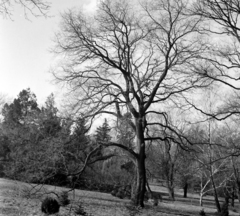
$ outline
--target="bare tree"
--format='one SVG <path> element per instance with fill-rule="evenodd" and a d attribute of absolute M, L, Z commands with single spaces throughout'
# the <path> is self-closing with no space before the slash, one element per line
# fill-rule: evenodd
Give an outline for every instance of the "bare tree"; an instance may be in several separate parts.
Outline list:
<path fill-rule="evenodd" d="M 12 14 L 12 10 L 15 4 L 16 5 L 21 5 L 24 11 L 25 16 L 27 17 L 28 12 L 29 13 L 35 16 L 47 16 L 50 6 L 50 2 L 48 2 L 44 0 L 1 0 L 0 3 L 0 14 L 4 17 L 10 17 L 11 19 Z"/>
<path fill-rule="evenodd" d="M 226 124 L 219 130 L 218 137 L 225 147 L 225 148 L 222 154 L 224 158 L 228 157 L 229 159 L 228 168 L 228 172 L 225 174 L 229 175 L 225 178 L 228 179 L 231 183 L 233 188 L 228 189 L 227 187 L 228 191 L 232 190 L 233 197 L 232 198 L 232 203 L 234 203 L 234 196 L 235 188 L 237 193 L 239 202 L 240 202 L 240 181 L 239 162 L 239 153 L 240 155 L 239 149 L 240 151 L 239 144 L 239 129 L 238 127 L 239 123 L 239 119 L 237 119 L 235 123 L 232 118 L 227 120 L 229 121 L 224 123 Z"/>
<path fill-rule="evenodd" d="M 190 92 L 197 88 L 201 88 L 210 84 L 203 74 L 195 73 L 194 65 L 201 57 L 201 53 L 206 50 L 205 42 L 201 37 L 201 18 L 194 16 L 190 17 L 186 15 L 186 11 L 189 6 L 184 0 L 157 1 L 153 0 L 144 2 L 140 5 L 131 3 L 106 0 L 100 2 L 98 10 L 94 17 L 89 17 L 80 12 L 69 11 L 63 14 L 61 30 L 56 35 L 56 46 L 54 50 L 60 57 L 62 63 L 52 72 L 57 80 L 69 86 L 71 94 L 75 96 L 73 109 L 76 113 L 82 113 L 92 122 L 99 114 L 110 114 L 120 119 L 124 116 L 121 114 L 129 111 L 134 119 L 127 122 L 134 129 L 136 136 L 136 145 L 134 150 L 119 143 L 109 142 L 102 142 L 102 145 L 119 147 L 127 151 L 135 161 L 137 169 L 135 204 L 143 206 L 146 181 L 145 158 L 145 145 L 147 141 L 155 139 L 165 140 L 170 139 L 168 136 L 148 136 L 146 131 L 155 125 L 160 125 L 163 130 L 168 130 L 177 136 L 179 141 L 185 139 L 167 124 L 167 116 L 163 109 L 166 102 L 173 103 L 180 102 L 181 97 L 187 97 Z M 154 113 L 157 117 L 151 120 L 147 118 Z M 155 111 L 161 106 L 161 112 Z M 172 142 L 176 141 L 172 137 Z"/>
<path fill-rule="evenodd" d="M 240 61 L 239 57 L 240 39 L 240 24 L 239 20 L 240 4 L 238 0 L 201 0 L 195 2 L 192 13 L 204 19 L 205 25 L 205 30 L 207 31 L 212 42 L 208 53 L 205 57 L 205 61 L 197 67 L 199 71 L 209 78 L 225 86 L 229 87 L 233 90 L 240 90 L 239 83 L 240 78 L 239 73 Z M 240 110 L 233 109 L 233 106 L 229 107 L 224 106 L 226 109 L 221 109 L 213 113 L 209 113 L 202 110 L 200 111 L 218 120 L 223 120 L 227 118 L 232 115 L 238 114 Z M 227 100 L 224 97 L 223 100 Z"/>

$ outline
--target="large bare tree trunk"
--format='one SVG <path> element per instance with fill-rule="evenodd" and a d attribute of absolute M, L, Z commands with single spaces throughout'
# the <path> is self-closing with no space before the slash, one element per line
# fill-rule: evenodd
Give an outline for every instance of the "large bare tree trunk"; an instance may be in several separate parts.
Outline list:
<path fill-rule="evenodd" d="M 145 160 L 139 159 L 137 162 L 137 179 L 136 190 L 135 197 L 136 195 L 135 201 L 135 205 L 139 206 L 144 207 L 144 195 L 146 191 L 146 181 L 145 164 Z"/>
<path fill-rule="evenodd" d="M 137 173 L 136 186 L 136 190 L 134 204 L 138 206 L 144 207 L 144 197 L 146 190 L 146 177 L 145 158 L 146 158 L 145 151 L 144 131 L 144 125 L 143 118 L 139 118 L 137 119 L 136 120 L 136 125 L 137 145 L 138 149 L 137 168 Z"/>

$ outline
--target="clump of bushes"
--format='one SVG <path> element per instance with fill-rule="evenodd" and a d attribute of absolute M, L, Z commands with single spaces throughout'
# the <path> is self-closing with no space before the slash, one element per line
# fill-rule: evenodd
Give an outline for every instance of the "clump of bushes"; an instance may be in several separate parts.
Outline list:
<path fill-rule="evenodd" d="M 60 193 L 59 198 L 59 204 L 62 206 L 66 206 L 71 203 L 70 202 L 68 195 L 68 192 L 66 191 L 64 191 Z"/>
<path fill-rule="evenodd" d="M 131 195 L 131 187 L 127 185 L 128 186 L 123 186 L 117 187 L 117 186 L 112 190 L 111 195 L 114 196 L 118 197 L 118 198 L 122 199 L 126 197 L 126 198 L 130 199 Z"/>
<path fill-rule="evenodd" d="M 92 214 L 87 213 L 84 208 L 80 203 L 75 210 L 75 214 L 77 215 L 88 216 L 92 216 Z"/>
<path fill-rule="evenodd" d="M 57 200 L 51 197 L 46 197 L 42 202 L 41 208 L 42 212 L 48 215 L 58 213 L 59 211 L 60 206 Z"/>
<path fill-rule="evenodd" d="M 132 205 L 134 204 L 129 204 L 131 205 L 127 205 L 126 207 L 128 211 L 130 216 L 135 216 L 141 214 L 142 208 L 143 207 Z"/>
<path fill-rule="evenodd" d="M 229 202 L 224 202 L 221 208 L 221 216 L 229 216 L 228 203 Z"/>
<path fill-rule="evenodd" d="M 199 213 L 200 216 L 206 216 L 206 214 L 203 208 Z"/>

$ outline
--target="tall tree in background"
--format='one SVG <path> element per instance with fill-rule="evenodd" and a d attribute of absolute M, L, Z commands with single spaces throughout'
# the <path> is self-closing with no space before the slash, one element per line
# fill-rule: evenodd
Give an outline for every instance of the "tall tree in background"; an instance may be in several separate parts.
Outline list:
<path fill-rule="evenodd" d="M 104 122 L 102 125 L 102 126 L 97 127 L 95 135 L 96 141 L 97 142 L 108 142 L 112 139 L 111 138 L 110 134 L 109 134 L 111 130 L 108 123 L 107 119 L 105 117 Z"/>
<path fill-rule="evenodd" d="M 8 173 L 13 176 L 24 170 L 25 158 L 27 152 L 31 144 L 34 143 L 36 137 L 35 133 L 38 116 L 40 112 L 38 106 L 36 97 L 34 93 L 32 93 L 30 89 L 23 89 L 19 94 L 17 98 L 13 100 L 13 102 L 8 104 L 7 102 L 2 109 L 3 120 L 2 127 L 2 134 L 9 139 L 8 145 L 9 144 L 8 148 L 10 152 L 9 154 L 8 161 L 11 164 L 8 164 Z"/>
<path fill-rule="evenodd" d="M 49 96 L 46 101 L 46 106 L 40 109 L 38 106 L 36 95 L 29 89 L 24 89 L 19 94 L 17 98 L 11 103 L 4 105 L 2 113 L 3 112 L 2 135 L 8 138 L 8 143 L 5 138 L 1 143 L 7 151 L 7 159 L 4 171 L 5 175 L 11 178 L 27 181 L 42 182 L 50 176 L 52 176 L 64 168 L 61 153 L 63 149 L 63 144 L 69 136 L 69 130 L 65 131 L 61 125 L 61 121 L 57 114 L 57 110 L 55 106 L 53 94 Z"/>
<path fill-rule="evenodd" d="M 11 125 L 21 125 L 23 126 L 28 120 L 29 119 L 25 117 L 35 116 L 34 115 L 41 110 L 38 107 L 36 96 L 34 93 L 33 94 L 29 88 L 21 91 L 16 99 L 10 104 L 6 103 L 3 107 L 2 112 L 3 118 L 4 116 L 4 121 L 3 123 L 9 125 L 7 126 L 11 127 Z"/>
<path fill-rule="evenodd" d="M 101 143 L 110 143 L 108 142 L 112 139 L 111 138 L 110 134 L 109 134 L 111 130 L 108 123 L 107 119 L 105 117 L 103 125 L 96 128 L 96 131 L 94 137 L 95 135 L 95 140 L 98 145 L 101 145 Z M 104 153 L 104 149 L 102 147 L 96 152 L 96 156 L 101 157 L 102 157 Z"/>
<path fill-rule="evenodd" d="M 41 115 L 38 117 L 41 117 L 41 123 L 40 123 L 42 131 L 44 134 L 44 136 L 53 136 L 55 135 L 62 129 L 61 124 L 61 118 L 57 115 L 58 111 L 57 107 L 56 109 L 55 99 L 53 94 L 50 94 L 47 98 L 45 104 L 45 105 L 41 110 Z"/>
<path fill-rule="evenodd" d="M 203 52 L 207 49 L 206 42 L 201 37 L 201 18 L 194 16 L 187 16 L 188 3 L 184 0 L 157 1 L 153 0 L 145 1 L 140 5 L 135 3 L 112 1 L 100 1 L 99 7 L 94 17 L 89 17 L 81 12 L 67 11 L 62 17 L 61 29 L 56 35 L 56 45 L 55 52 L 61 56 L 68 57 L 61 59 L 62 64 L 52 72 L 58 81 L 69 84 L 74 101 L 73 112 L 77 113 L 81 112 L 84 116 L 92 121 L 97 116 L 104 113 L 112 115 L 119 119 L 123 118 L 123 113 L 130 112 L 133 118 L 127 122 L 133 129 L 136 135 L 136 146 L 134 150 L 120 143 L 108 142 L 101 142 L 106 146 L 116 146 L 125 150 L 135 159 L 137 167 L 137 178 L 135 196 L 135 204 L 143 206 L 146 181 L 145 156 L 146 141 L 153 139 L 170 139 L 166 136 L 152 137 L 146 136 L 147 128 L 158 124 L 166 130 L 176 134 L 179 140 L 184 141 L 184 138 L 168 125 L 164 105 L 167 101 L 180 103 L 180 99 L 188 96 L 190 91 L 207 86 L 210 82 L 200 73 L 195 73 L 194 64 L 199 61 Z M 148 119 L 148 116 L 153 113 L 157 114 L 155 119 Z M 161 112 L 156 111 L 156 106 L 160 107 Z"/>
<path fill-rule="evenodd" d="M 71 121 L 70 120 L 70 125 L 72 125 L 71 131 L 70 134 L 70 140 L 64 144 L 64 153 L 63 153 L 65 158 L 66 164 L 65 166 L 68 167 L 68 173 L 71 174 L 77 173 L 77 171 L 81 169 L 88 155 L 90 149 L 92 148 L 90 144 L 90 140 L 87 134 L 88 130 L 85 119 L 81 118 L 78 118 L 74 123 L 73 125 Z"/>

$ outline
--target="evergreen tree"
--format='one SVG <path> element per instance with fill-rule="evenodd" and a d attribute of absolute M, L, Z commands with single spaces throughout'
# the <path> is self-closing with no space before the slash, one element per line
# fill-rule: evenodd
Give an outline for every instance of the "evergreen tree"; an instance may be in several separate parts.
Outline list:
<path fill-rule="evenodd" d="M 73 125 L 73 127 L 71 131 L 70 142 L 66 143 L 64 147 L 65 151 L 64 152 L 66 159 L 69 163 L 69 164 L 72 163 L 72 166 L 75 167 L 84 162 L 87 155 L 88 150 L 89 138 L 87 135 L 88 129 L 86 125 L 85 119 L 81 118 L 78 118 L 76 122 Z"/>
<path fill-rule="evenodd" d="M 61 119 L 57 116 L 58 110 L 55 105 L 55 99 L 53 94 L 50 94 L 50 96 L 48 96 L 45 103 L 45 107 L 42 108 L 42 122 L 41 127 L 44 135 L 47 136 L 55 136 L 61 129 Z"/>
<path fill-rule="evenodd" d="M 32 121 L 33 120 L 29 118 L 33 118 L 35 114 L 39 113 L 40 109 L 38 108 L 37 99 L 35 94 L 31 92 L 30 88 L 21 91 L 16 99 L 10 104 L 6 103 L 3 108 L 2 112 L 4 119 L 4 124 L 10 126 L 14 127 L 16 125 L 23 125 L 30 121 Z"/>
<path fill-rule="evenodd" d="M 111 138 L 110 134 L 109 134 L 111 130 L 108 123 L 107 119 L 105 117 L 103 125 L 98 127 L 97 127 L 95 136 L 96 140 L 96 142 L 108 142 L 112 139 Z"/>
<path fill-rule="evenodd" d="M 4 172 L 7 177 L 13 178 L 26 181 L 32 181 L 39 182 L 63 167 L 63 161 L 61 153 L 63 148 L 63 144 L 71 133 L 62 133 L 61 120 L 57 115 L 57 109 L 55 105 L 53 93 L 47 98 L 45 107 L 39 109 L 36 96 L 28 89 L 21 91 L 16 99 L 14 99 L 12 103 L 6 104 L 3 108 L 3 118 L 2 130 L 4 135 L 8 138 L 9 142 L 6 143 L 8 148 L 8 159 L 7 164 L 4 165 Z"/>

